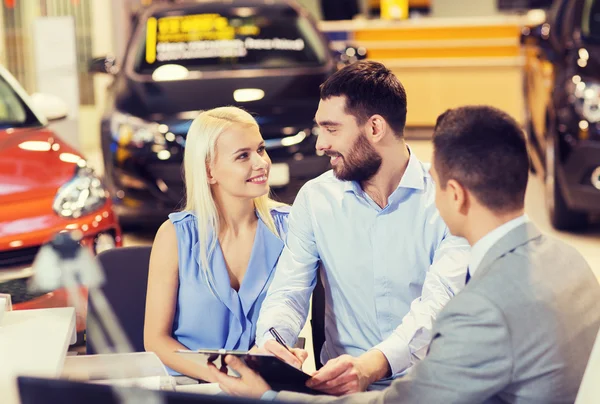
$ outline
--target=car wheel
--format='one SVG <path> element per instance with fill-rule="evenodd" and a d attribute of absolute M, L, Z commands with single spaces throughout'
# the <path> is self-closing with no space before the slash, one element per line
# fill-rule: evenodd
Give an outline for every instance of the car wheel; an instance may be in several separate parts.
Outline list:
<path fill-rule="evenodd" d="M 546 143 L 546 156 L 545 160 L 546 168 L 545 184 L 547 209 L 549 214 L 551 223 L 556 230 L 576 230 L 584 227 L 587 223 L 587 214 L 569 209 L 563 196 L 558 178 L 556 174 L 556 167 L 557 163 L 556 154 L 556 136 L 550 135 Z"/>

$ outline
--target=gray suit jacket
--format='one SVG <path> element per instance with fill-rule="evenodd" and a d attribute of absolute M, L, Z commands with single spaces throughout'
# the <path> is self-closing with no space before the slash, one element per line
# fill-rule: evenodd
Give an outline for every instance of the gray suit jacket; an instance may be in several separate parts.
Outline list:
<path fill-rule="evenodd" d="M 339 403 L 401 403 L 574 403 L 592 347 L 600 326 L 600 285 L 588 265 L 578 252 L 565 244 L 541 234 L 533 224 L 526 223 L 511 231 L 489 250 L 469 283 L 438 315 L 428 356 L 415 366 L 410 376 L 396 381 L 384 391 L 361 393 L 337 399 Z M 326 396 L 312 397 L 283 391 L 276 397 L 280 400 L 299 402 L 327 402 L 334 399 Z"/>

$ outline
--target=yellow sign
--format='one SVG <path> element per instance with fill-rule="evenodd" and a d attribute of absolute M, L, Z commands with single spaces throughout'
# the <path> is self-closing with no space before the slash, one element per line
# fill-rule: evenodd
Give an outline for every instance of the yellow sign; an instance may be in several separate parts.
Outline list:
<path fill-rule="evenodd" d="M 204 41 L 232 41 L 236 39 L 236 36 L 257 36 L 260 32 L 260 28 L 252 24 L 247 24 L 232 26 L 228 18 L 217 14 L 193 14 L 195 15 L 173 16 L 158 18 L 151 17 L 147 21 L 146 46 L 146 62 L 150 64 L 154 63 L 157 59 L 157 44 L 170 44 L 185 43 L 190 44 L 195 42 Z"/>
<path fill-rule="evenodd" d="M 156 18 L 150 17 L 147 22 L 146 41 L 147 46 L 146 47 L 146 59 L 147 63 L 151 64 L 155 62 L 156 58 L 156 33 L 157 22 Z"/>
<path fill-rule="evenodd" d="M 381 18 L 389 20 L 396 20 L 407 19 L 409 16 L 409 0 L 381 0 L 381 6 L 380 4 L 381 14 Z"/>
<path fill-rule="evenodd" d="M 158 42 L 188 42 L 200 40 L 230 40 L 235 38 L 235 29 L 229 25 L 228 19 L 217 14 L 202 14 L 200 15 L 194 15 L 171 17 L 166 17 L 158 19 Z"/>

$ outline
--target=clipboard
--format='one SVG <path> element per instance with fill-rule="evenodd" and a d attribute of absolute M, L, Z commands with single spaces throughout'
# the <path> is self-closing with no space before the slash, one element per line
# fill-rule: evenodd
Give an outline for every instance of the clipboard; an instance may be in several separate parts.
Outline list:
<path fill-rule="evenodd" d="M 245 363 L 248 367 L 256 372 L 270 385 L 273 390 L 278 391 L 284 390 L 303 393 L 314 394 L 324 394 L 306 386 L 306 382 L 312 377 L 303 371 L 292 366 L 272 355 L 264 354 L 253 354 L 243 351 L 230 351 L 222 349 L 220 350 L 181 350 L 175 351 L 180 355 L 184 356 L 188 360 L 193 361 L 204 366 L 208 366 L 208 362 L 212 362 L 217 368 L 231 376 L 239 377 L 239 374 L 229 367 L 225 366 L 223 359 L 226 355 L 236 356 Z"/>
<path fill-rule="evenodd" d="M 205 367 L 210 363 L 214 365 L 223 372 L 228 374 L 230 376 L 239 377 L 240 375 L 232 369 L 225 366 L 221 359 L 228 354 L 243 355 L 248 353 L 245 351 L 231 351 L 223 349 L 212 349 L 190 350 L 182 350 L 180 349 L 175 352 L 189 361 Z"/>

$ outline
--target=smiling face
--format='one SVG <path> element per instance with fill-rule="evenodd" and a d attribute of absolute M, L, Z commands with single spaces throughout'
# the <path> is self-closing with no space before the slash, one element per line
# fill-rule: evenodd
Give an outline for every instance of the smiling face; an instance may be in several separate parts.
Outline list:
<path fill-rule="evenodd" d="M 232 196 L 251 199 L 264 195 L 269 192 L 268 177 L 271 165 L 271 161 L 265 149 L 264 141 L 257 126 L 236 124 L 221 134 L 217 140 L 215 147 L 215 157 L 209 169 L 209 182 L 214 191 L 223 192 Z"/>
<path fill-rule="evenodd" d="M 374 176 L 380 168 L 382 160 L 380 155 L 371 144 L 367 138 L 366 125 L 359 125 L 355 117 L 346 112 L 346 96 L 337 96 L 320 101 L 315 120 L 319 127 L 319 135 L 316 146 L 317 150 L 330 157 L 333 170 L 336 177 L 341 180 L 359 182 L 368 180 Z"/>

